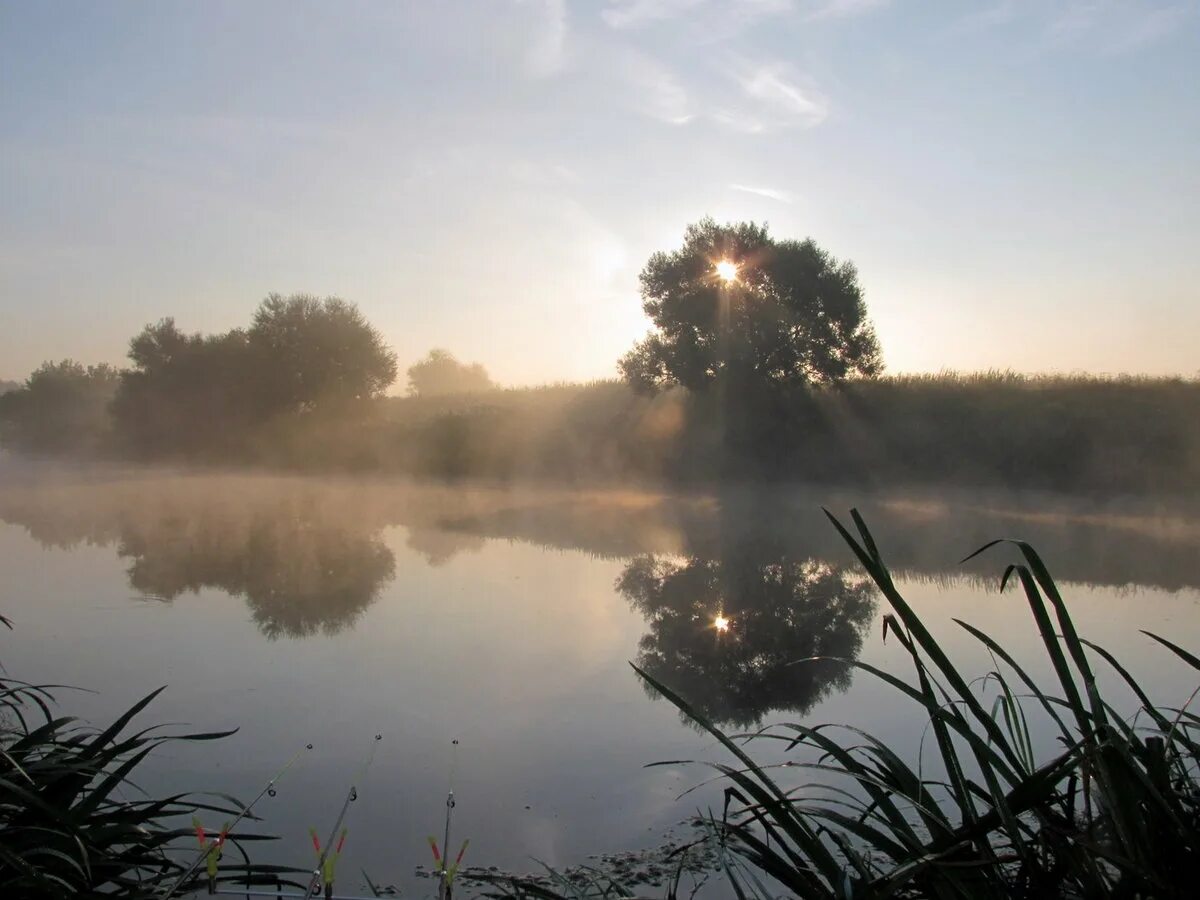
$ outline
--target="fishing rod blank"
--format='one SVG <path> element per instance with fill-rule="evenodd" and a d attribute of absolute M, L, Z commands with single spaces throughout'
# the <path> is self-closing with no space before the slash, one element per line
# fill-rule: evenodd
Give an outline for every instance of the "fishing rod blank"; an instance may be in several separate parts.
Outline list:
<path fill-rule="evenodd" d="M 456 805 L 454 795 L 454 784 L 456 773 L 459 741 L 456 737 L 452 742 L 452 755 L 449 780 L 449 786 L 446 804 L 446 814 L 443 847 L 442 870 L 439 886 L 439 897 L 448 900 L 450 889 L 448 868 L 450 851 L 450 835 L 452 811 Z"/>
<path fill-rule="evenodd" d="M 313 743 L 307 743 L 293 755 L 249 804 L 244 806 L 240 814 L 227 826 L 222 830 L 229 835 L 242 820 L 248 816 L 255 805 L 265 796 L 275 797 L 276 793 L 275 785 L 288 771 L 304 752 L 313 750 Z M 209 852 L 208 848 L 203 848 L 198 856 L 176 881 L 164 896 L 168 898 L 172 897 L 180 887 L 195 871 L 204 860 Z"/>
<path fill-rule="evenodd" d="M 351 803 L 358 798 L 357 785 L 365 776 L 374 758 L 377 747 L 382 738 L 382 734 L 376 734 L 372 741 L 370 750 L 366 759 L 356 774 L 348 792 L 342 808 L 326 843 L 325 848 L 321 853 L 306 892 L 303 896 L 303 900 L 309 900 L 313 897 L 322 878 L 325 860 L 331 849 Z"/>

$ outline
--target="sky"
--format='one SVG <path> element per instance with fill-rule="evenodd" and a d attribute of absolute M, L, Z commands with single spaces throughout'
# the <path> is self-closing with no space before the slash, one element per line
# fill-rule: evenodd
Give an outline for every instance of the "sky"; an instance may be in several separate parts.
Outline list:
<path fill-rule="evenodd" d="M 703 217 L 767 222 L 777 238 L 811 237 L 837 257 L 855 261 L 889 372 L 976 371 L 1200 374 L 1200 0 L 595 0 L 474 0 L 470 2 L 0 2 L 0 378 L 21 378 L 45 359 L 122 363 L 131 335 L 165 315 L 187 330 L 210 332 L 243 325 L 268 292 L 337 295 L 357 303 L 406 365 L 442 346 L 508 384 L 614 377 L 616 359 L 647 331 L 636 278 L 650 253 L 679 246 L 685 226 Z"/>

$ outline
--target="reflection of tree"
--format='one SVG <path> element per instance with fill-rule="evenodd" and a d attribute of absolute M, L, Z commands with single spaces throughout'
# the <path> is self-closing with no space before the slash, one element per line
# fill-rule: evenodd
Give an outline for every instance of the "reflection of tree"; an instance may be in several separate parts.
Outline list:
<path fill-rule="evenodd" d="M 214 588 L 244 598 L 259 629 L 268 637 L 333 634 L 349 626 L 374 601 L 395 572 L 395 557 L 381 539 L 380 517 L 365 492 L 303 481 L 250 477 L 195 476 L 118 480 L 113 482 L 71 483 L 0 494 L 0 520 L 21 523 L 43 545 L 68 549 L 85 542 L 100 545 L 116 544 L 118 556 L 128 561 L 129 586 L 140 593 L 168 601 L 188 592 Z"/>
<path fill-rule="evenodd" d="M 435 528 L 424 528 L 410 527 L 406 545 L 424 558 L 426 563 L 432 567 L 439 567 L 447 563 L 460 553 L 475 553 L 485 546 L 485 538 L 463 531 L 451 530 L 450 526 L 442 524 Z"/>
<path fill-rule="evenodd" d="M 394 559 L 390 550 L 376 537 L 285 510 L 261 510 L 246 521 L 231 521 L 221 518 L 164 517 L 154 528 L 129 530 L 123 534 L 119 553 L 134 560 L 129 569 L 130 585 L 140 592 L 167 600 L 211 586 L 245 598 L 260 630 L 269 638 L 336 633 L 354 621 L 376 598 L 382 585 L 394 576 Z"/>
<path fill-rule="evenodd" d="M 762 555 L 739 551 L 718 559 L 691 558 L 681 563 L 647 555 L 632 560 L 617 581 L 617 588 L 648 621 L 650 630 L 640 641 L 638 664 L 678 693 L 703 714 L 716 721 L 744 727 L 758 723 L 767 712 L 775 710 L 803 713 L 832 691 L 848 688 L 852 674 L 848 665 L 830 660 L 794 663 L 817 655 L 855 659 L 876 604 L 867 585 L 854 579 L 847 571 L 811 559 L 799 561 L 781 557 L 763 561 Z M 718 615 L 729 621 L 726 631 L 715 627 Z"/>

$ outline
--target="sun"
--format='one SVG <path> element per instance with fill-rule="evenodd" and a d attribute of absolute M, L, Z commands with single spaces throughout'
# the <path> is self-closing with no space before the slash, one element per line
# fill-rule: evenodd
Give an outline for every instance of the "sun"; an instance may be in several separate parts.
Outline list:
<path fill-rule="evenodd" d="M 718 277 L 726 283 L 730 283 L 736 281 L 738 277 L 739 268 L 738 264 L 728 260 L 722 260 L 716 263 L 715 267 Z"/>
<path fill-rule="evenodd" d="M 721 633 L 727 632 L 730 627 L 730 620 L 722 614 L 718 614 L 714 619 L 713 625 L 716 630 Z"/>

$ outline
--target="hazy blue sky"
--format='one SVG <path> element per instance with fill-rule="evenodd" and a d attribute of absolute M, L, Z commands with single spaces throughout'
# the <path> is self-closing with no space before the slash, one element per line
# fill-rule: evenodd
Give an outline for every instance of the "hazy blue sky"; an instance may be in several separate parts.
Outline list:
<path fill-rule="evenodd" d="M 778 236 L 808 236 L 858 264 L 890 371 L 981 369 L 1198 372 L 1200 358 L 1200 3 L 1141 0 L 921 0 L 679 0 L 335 3 L 255 2 L 62 3 L 0 0 L 0 377 L 21 377 L 46 357 L 121 362 L 128 338 L 149 321 L 171 314 L 187 330 L 219 330 L 243 323 L 268 291 L 335 293 L 357 302 L 408 364 L 433 346 L 445 346 L 508 383 L 610 376 L 617 357 L 645 331 L 636 277 L 649 252 L 676 244 L 686 223 L 701 217 L 766 220 Z"/>

